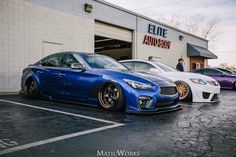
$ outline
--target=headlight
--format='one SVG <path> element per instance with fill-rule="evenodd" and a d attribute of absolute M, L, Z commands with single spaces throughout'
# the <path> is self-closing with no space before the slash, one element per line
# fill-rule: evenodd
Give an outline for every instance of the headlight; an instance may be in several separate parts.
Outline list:
<path fill-rule="evenodd" d="M 190 80 L 194 83 L 199 84 L 206 85 L 207 84 L 204 80 L 195 78 L 191 78 Z"/>
<path fill-rule="evenodd" d="M 219 86 L 218 82 L 216 81 L 208 81 L 206 82 L 214 86 Z"/>
<path fill-rule="evenodd" d="M 127 81 L 127 85 L 128 84 L 132 87 L 136 89 L 141 89 L 150 90 L 154 87 L 151 85 L 146 84 L 139 82 L 133 80 L 125 79 L 124 80 L 126 83 Z"/>

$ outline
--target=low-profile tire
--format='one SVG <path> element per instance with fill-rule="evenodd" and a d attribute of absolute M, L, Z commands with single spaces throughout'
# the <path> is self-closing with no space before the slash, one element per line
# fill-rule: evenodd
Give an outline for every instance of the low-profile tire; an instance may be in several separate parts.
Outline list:
<path fill-rule="evenodd" d="M 180 101 L 192 101 L 192 93 L 191 89 L 188 84 L 182 81 L 177 81 L 175 82 L 176 86 L 177 90 L 178 90 L 179 96 Z"/>
<path fill-rule="evenodd" d="M 29 98 L 38 98 L 39 96 L 39 92 L 40 94 L 39 89 L 39 87 L 37 81 L 33 78 L 29 78 L 26 82 L 24 89 L 24 95 Z"/>
<path fill-rule="evenodd" d="M 234 90 L 236 90 L 236 82 L 234 82 L 233 87 Z"/>
<path fill-rule="evenodd" d="M 99 89 L 98 94 L 98 99 L 99 105 L 102 109 L 110 111 L 123 111 L 125 108 L 125 102 L 124 95 L 121 89 L 117 84 L 112 82 L 107 82 L 109 83 L 106 83 Z"/>

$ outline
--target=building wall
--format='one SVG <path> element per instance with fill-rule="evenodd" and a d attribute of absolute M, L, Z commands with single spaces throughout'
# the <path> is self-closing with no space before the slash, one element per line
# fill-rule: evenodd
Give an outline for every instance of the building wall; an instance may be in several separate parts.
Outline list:
<path fill-rule="evenodd" d="M 44 56 L 45 41 L 54 44 L 61 45 L 59 49 L 64 50 L 72 50 L 90 52 L 94 52 L 94 21 L 92 15 L 86 14 L 83 10 L 83 5 L 85 2 L 81 0 L 69 0 L 67 1 L 63 0 L 59 1 L 57 0 L 53 1 L 33 0 L 1 0 L 0 3 L 0 73 L 0 92 L 6 92 L 19 91 L 20 87 L 20 80 L 23 69 L 30 64 L 34 63 Z"/>
<path fill-rule="evenodd" d="M 161 57 L 161 61 L 175 67 L 177 58 L 183 56 L 186 61 L 187 66 L 189 67 L 189 60 L 186 55 L 187 50 L 186 45 L 187 41 L 200 46 L 207 47 L 207 42 L 191 36 L 184 34 L 184 41 L 180 42 L 178 39 L 178 35 L 183 34 L 175 30 L 169 29 L 167 39 L 172 41 L 170 49 L 163 49 L 142 44 L 145 33 L 147 35 L 147 27 L 149 23 L 154 23 L 130 13 L 102 3 L 96 0 L 12 0 L 0 0 L 0 92 L 10 92 L 19 91 L 20 87 L 20 79 L 22 74 L 22 70 L 30 64 L 34 63 L 46 55 L 54 52 L 51 51 L 69 51 L 71 50 L 87 52 L 94 52 L 94 40 L 95 20 L 101 21 L 128 29 L 133 31 L 133 45 L 132 49 L 134 58 L 147 59 L 148 56 L 156 56 Z M 93 5 L 93 12 L 91 13 L 84 12 L 84 3 L 88 3 Z"/>
<path fill-rule="evenodd" d="M 94 3 L 90 3 L 93 5 L 93 13 L 94 19 L 102 21 L 106 23 L 107 23 L 118 26 L 128 29 L 132 30 L 136 30 L 136 16 L 133 15 L 115 8 L 111 7 L 107 5 L 101 4 L 100 2 L 94 1 L 92 2 Z"/>
<path fill-rule="evenodd" d="M 137 35 L 137 58 L 142 59 L 147 59 L 149 55 L 150 56 L 160 57 L 159 61 L 169 65 L 173 67 L 175 67 L 178 61 L 178 59 L 182 57 L 185 61 L 185 64 L 186 70 L 189 70 L 190 64 L 190 60 L 188 56 L 187 55 L 187 42 L 207 48 L 208 44 L 207 41 L 202 40 L 183 33 L 177 31 L 166 27 L 156 23 L 151 22 L 147 20 L 140 18 L 138 18 L 137 25 L 138 23 L 137 30 L 138 34 Z M 171 41 L 171 44 L 170 49 L 166 49 L 143 44 L 144 36 L 147 35 L 151 36 L 156 37 L 155 35 L 150 35 L 148 32 L 148 25 L 150 24 L 154 24 L 162 27 L 168 30 L 167 37 L 163 39 L 165 39 Z M 184 38 L 181 42 L 179 39 L 179 35 L 185 36 L 184 37 Z"/>

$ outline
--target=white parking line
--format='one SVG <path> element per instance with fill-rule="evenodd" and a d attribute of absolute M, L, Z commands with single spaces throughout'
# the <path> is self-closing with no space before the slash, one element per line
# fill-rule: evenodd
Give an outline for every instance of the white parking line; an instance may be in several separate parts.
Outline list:
<path fill-rule="evenodd" d="M 88 116 L 86 116 L 78 114 L 71 113 L 58 110 L 52 109 L 41 107 L 36 106 L 22 103 L 12 101 L 1 99 L 0 100 L 2 102 L 4 102 L 17 105 L 28 107 L 42 110 L 54 112 L 63 114 L 77 117 L 82 118 L 88 119 L 96 121 L 105 122 L 103 123 L 117 124 L 117 123 L 112 121 L 101 119 Z"/>
<path fill-rule="evenodd" d="M 105 126 L 88 130 L 78 132 L 61 136 L 56 137 L 39 141 L 27 144 L 14 147 L 0 151 L 0 155 L 2 155 L 18 151 L 34 147 L 50 143 L 66 139 L 92 133 L 109 129 L 117 127 L 124 126 L 124 124 L 106 120 L 83 115 L 66 112 L 52 109 L 41 107 L 31 105 L 17 102 L 1 99 L 0 98 L 0 102 L 4 102 L 6 103 L 18 105 L 33 108 L 48 111 L 54 112 L 67 115 L 78 117 L 101 122 L 112 124 L 112 125 Z"/>

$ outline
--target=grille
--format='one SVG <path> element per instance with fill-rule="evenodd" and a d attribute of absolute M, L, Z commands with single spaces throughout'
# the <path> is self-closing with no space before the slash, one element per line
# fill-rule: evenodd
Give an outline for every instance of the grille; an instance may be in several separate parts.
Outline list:
<path fill-rule="evenodd" d="M 204 92 L 202 94 L 204 99 L 208 99 L 210 95 L 210 93 Z"/>
<path fill-rule="evenodd" d="M 169 101 L 158 101 L 157 100 L 156 107 L 160 108 L 161 107 L 166 107 L 171 106 L 176 102 L 173 100 Z"/>
<path fill-rule="evenodd" d="M 219 94 L 214 94 L 211 100 L 212 101 L 219 101 Z"/>
<path fill-rule="evenodd" d="M 160 90 L 161 88 L 160 94 L 165 95 L 173 95 L 177 93 L 177 91 L 176 87 L 161 87 Z"/>

